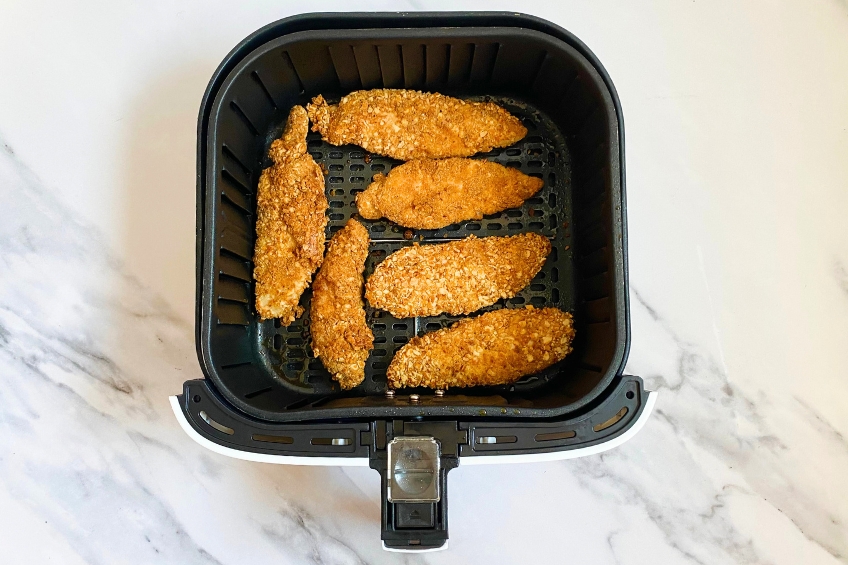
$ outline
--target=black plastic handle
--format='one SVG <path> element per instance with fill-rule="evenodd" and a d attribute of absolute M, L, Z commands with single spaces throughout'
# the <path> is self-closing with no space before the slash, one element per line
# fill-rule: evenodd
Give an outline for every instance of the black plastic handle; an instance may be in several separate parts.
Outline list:
<path fill-rule="evenodd" d="M 448 538 L 448 504 L 447 473 L 459 464 L 458 446 L 467 442 L 467 432 L 458 428 L 456 422 L 412 422 L 396 420 L 376 422 L 371 449 L 370 466 L 381 474 L 381 538 L 386 548 L 411 551 L 436 549 L 444 546 Z M 439 498 L 438 502 L 393 502 L 389 500 L 391 476 L 387 446 L 396 437 L 425 437 L 434 438 L 439 442 L 440 452 L 438 476 Z"/>

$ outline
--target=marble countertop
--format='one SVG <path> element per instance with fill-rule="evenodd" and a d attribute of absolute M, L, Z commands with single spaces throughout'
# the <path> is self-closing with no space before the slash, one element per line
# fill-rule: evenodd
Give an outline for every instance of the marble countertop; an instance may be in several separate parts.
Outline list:
<path fill-rule="evenodd" d="M 4 563 L 122 564 L 351 563 L 831 564 L 848 562 L 848 233 L 848 4 L 831 0 L 782 2 L 641 2 L 575 1 L 557 7 L 511 2 L 322 2 L 324 10 L 518 9 L 552 20 L 578 35 L 602 60 L 621 95 L 626 127 L 632 344 L 627 370 L 659 393 L 654 414 L 634 440 L 603 454 L 570 461 L 463 468 L 451 472 L 451 548 L 445 552 L 411 556 L 388 554 L 379 547 L 379 475 L 368 468 L 313 468 L 252 463 L 219 456 L 194 443 L 179 428 L 167 401 L 187 379 L 200 377 L 193 336 L 196 114 L 204 87 L 218 63 L 239 40 L 262 25 L 303 9 L 304 3 L 273 1 L 244 6 L 229 2 L 18 2 L 0 6 L 0 526 Z"/>

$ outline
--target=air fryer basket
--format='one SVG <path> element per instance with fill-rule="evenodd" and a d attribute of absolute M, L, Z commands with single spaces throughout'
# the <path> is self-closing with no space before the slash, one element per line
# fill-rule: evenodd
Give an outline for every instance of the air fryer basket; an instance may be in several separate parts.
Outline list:
<path fill-rule="evenodd" d="M 256 418 L 273 421 L 397 415 L 476 416 L 491 411 L 505 417 L 552 417 L 568 413 L 591 401 L 607 387 L 622 365 L 627 345 L 627 313 L 624 286 L 622 189 L 620 174 L 619 117 L 610 92 L 598 70 L 575 48 L 549 35 L 522 27 L 477 27 L 432 29 L 406 28 L 313 30 L 287 34 L 258 46 L 227 74 L 214 99 L 208 126 L 200 333 L 202 361 L 209 379 L 229 402 Z M 305 104 L 319 92 L 331 101 L 353 90 L 374 87 L 400 87 L 436 91 L 471 99 L 493 99 L 523 119 L 529 135 L 514 146 L 481 155 L 545 179 L 543 191 L 520 207 L 476 221 L 463 222 L 444 229 L 415 231 L 414 238 L 425 243 L 459 238 L 536 231 L 552 237 L 553 250 L 543 270 L 522 294 L 494 307 L 555 306 L 574 312 L 577 335 L 573 353 L 562 363 L 508 387 L 450 390 L 437 401 L 430 391 L 419 391 L 422 401 L 410 407 L 401 396 L 387 401 L 385 371 L 394 351 L 413 336 L 453 322 L 453 317 L 398 319 L 369 308 L 368 319 L 375 336 L 375 348 L 367 362 L 365 384 L 344 394 L 309 349 L 308 291 L 301 300 L 307 313 L 286 329 L 274 321 L 260 321 L 253 308 L 252 258 L 255 216 L 255 189 L 270 142 L 277 137 L 292 104 Z M 339 229 L 356 210 L 353 200 L 377 171 L 387 171 L 399 162 L 370 154 L 355 146 L 333 147 L 314 133 L 309 136 L 309 152 L 328 169 L 329 233 Z M 389 253 L 410 243 L 404 230 L 386 221 L 366 222 L 373 240 L 367 270 Z"/>
<path fill-rule="evenodd" d="M 645 421 L 654 401 L 638 377 L 621 375 L 629 348 L 622 114 L 612 83 L 593 54 L 567 31 L 535 17 L 502 13 L 398 14 L 312 14 L 279 21 L 252 34 L 229 54 L 213 76 L 202 103 L 198 125 L 197 348 L 205 379 L 187 382 L 171 403 L 184 430 L 210 449 L 236 457 L 281 463 L 370 465 L 383 475 L 382 540 L 388 549 L 430 549 L 444 547 L 447 539 L 446 472 L 459 464 L 577 456 L 607 449 L 630 438 Z M 267 148 L 279 134 L 290 109 L 320 93 L 332 103 L 353 90 L 384 87 L 435 91 L 471 100 L 492 100 L 521 117 L 529 135 L 515 145 L 476 156 L 516 168 L 546 181 L 542 190 L 521 207 L 438 230 L 407 230 L 386 221 L 364 221 L 372 238 L 365 276 L 388 254 L 406 245 L 533 231 L 549 237 L 554 247 L 542 271 L 520 295 L 486 309 L 554 306 L 573 313 L 577 332 L 573 351 L 563 362 L 509 386 L 448 390 L 443 396 L 426 389 L 402 390 L 387 396 L 385 372 L 394 352 L 413 336 L 451 325 L 456 316 L 398 319 L 366 306 L 367 319 L 375 335 L 375 348 L 367 362 L 365 383 L 343 393 L 309 349 L 309 290 L 301 299 L 306 314 L 288 327 L 258 318 L 253 306 L 252 262 L 257 180 L 268 163 Z M 350 146 L 333 147 L 310 132 L 307 148 L 327 172 L 328 237 L 357 212 L 353 201 L 377 172 L 386 172 L 400 162 Z M 422 465 L 433 475 L 432 489 L 409 497 L 401 485 Z"/>

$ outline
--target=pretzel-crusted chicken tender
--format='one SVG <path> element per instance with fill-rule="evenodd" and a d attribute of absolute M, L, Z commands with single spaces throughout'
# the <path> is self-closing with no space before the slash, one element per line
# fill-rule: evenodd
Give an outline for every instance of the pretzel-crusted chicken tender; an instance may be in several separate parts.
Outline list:
<path fill-rule="evenodd" d="M 520 205 L 539 190 L 544 184 L 542 180 L 493 162 L 460 158 L 451 158 L 442 160 L 414 160 L 393 168 L 388 175 L 377 174 L 366 190 L 356 196 L 356 202 L 360 215 L 366 219 L 377 219 L 384 217 L 402 226 L 419 229 L 438 229 L 459 221 L 471 219 L 482 219 L 485 214 L 492 214 Z"/>
<path fill-rule="evenodd" d="M 301 295 L 308 286 L 314 272 L 321 265 L 325 243 L 326 211 L 328 204 L 324 190 L 324 177 L 322 171 L 307 151 L 308 115 L 303 107 L 295 105 L 290 112 L 283 135 L 272 143 L 269 154 L 274 164 L 263 171 L 258 183 L 256 237 L 254 256 L 254 278 L 256 282 L 256 309 L 262 319 L 279 318 L 286 327 L 304 311 L 298 304 Z"/>
<path fill-rule="evenodd" d="M 480 316 L 461 320 L 449 328 L 435 331 L 412 339 L 396 353 L 387 370 L 388 385 L 393 388 L 408 387 L 427 387 L 435 389 L 446 389 L 450 387 L 491 386 L 511 383 L 526 375 L 535 373 L 563 359 L 572 349 L 571 344 L 575 334 L 571 315 L 556 308 L 534 309 L 530 306 L 524 309 L 502 309 L 486 313 Z"/>
<path fill-rule="evenodd" d="M 356 220 L 350 219 L 344 228 L 335 234 L 331 240 L 322 266 L 313 284 L 313 293 L 310 311 L 313 350 L 343 389 L 350 389 L 361 383 L 365 377 L 365 362 L 373 346 L 373 335 L 366 322 L 362 295 L 363 285 L 363 273 L 368 252 L 369 236 L 367 229 Z"/>
<path fill-rule="evenodd" d="M 374 89 L 354 92 L 343 97 L 337 105 L 329 105 L 320 94 L 307 107 L 313 131 L 319 131 L 324 139 L 333 145 L 356 144 L 371 152 L 403 160 L 430 158 L 464 157 L 513 144 L 526 136 L 527 130 L 520 120 L 496 104 L 489 102 L 470 102 L 436 93 L 394 89 Z"/>
<path fill-rule="evenodd" d="M 551 249 L 551 242 L 545 237 L 533 232 L 514 236 L 477 238 L 473 235 L 461 240 L 447 243 L 421 246 L 415 243 L 390 255 L 378 265 L 366 283 L 366 298 L 373 307 L 389 311 L 394 317 L 434 316 L 445 312 L 454 315 L 466 314 L 495 303 L 499 299 L 513 297 L 530 282 L 542 267 Z"/>

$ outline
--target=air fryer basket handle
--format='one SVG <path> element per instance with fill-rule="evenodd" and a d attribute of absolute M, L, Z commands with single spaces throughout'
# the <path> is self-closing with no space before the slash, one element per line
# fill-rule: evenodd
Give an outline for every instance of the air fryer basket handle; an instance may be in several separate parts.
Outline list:
<path fill-rule="evenodd" d="M 375 422 L 370 460 L 370 466 L 381 474 L 381 538 L 386 549 L 397 551 L 431 551 L 447 547 L 448 534 L 447 473 L 459 464 L 458 446 L 467 440 L 467 431 L 457 429 L 457 422 L 414 422 L 396 420 Z"/>

